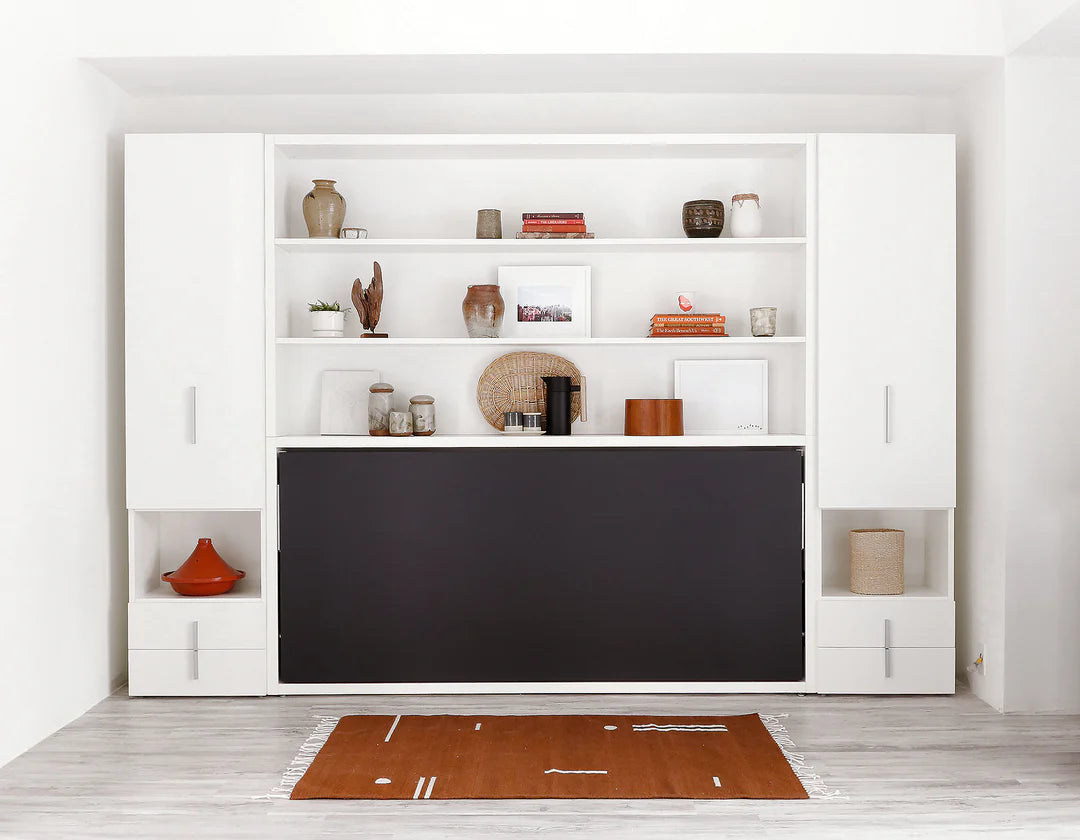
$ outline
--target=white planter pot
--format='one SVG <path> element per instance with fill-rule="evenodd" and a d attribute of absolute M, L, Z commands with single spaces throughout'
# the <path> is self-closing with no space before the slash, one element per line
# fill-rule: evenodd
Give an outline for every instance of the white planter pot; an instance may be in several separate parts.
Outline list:
<path fill-rule="evenodd" d="M 312 333 L 313 337 L 336 338 L 343 337 L 345 311 L 315 311 L 310 313 Z"/>

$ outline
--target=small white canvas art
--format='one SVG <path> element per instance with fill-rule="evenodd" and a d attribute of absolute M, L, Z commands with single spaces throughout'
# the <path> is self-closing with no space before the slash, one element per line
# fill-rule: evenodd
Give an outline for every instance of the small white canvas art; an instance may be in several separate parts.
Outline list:
<path fill-rule="evenodd" d="M 768 362 L 764 360 L 677 360 L 674 364 L 675 391 L 674 396 L 683 400 L 684 427 L 686 434 L 768 434 Z"/>
<path fill-rule="evenodd" d="M 366 370 L 327 370 L 322 372 L 321 393 L 320 435 L 368 435 L 368 402 L 370 385 L 380 381 L 378 372 Z"/>

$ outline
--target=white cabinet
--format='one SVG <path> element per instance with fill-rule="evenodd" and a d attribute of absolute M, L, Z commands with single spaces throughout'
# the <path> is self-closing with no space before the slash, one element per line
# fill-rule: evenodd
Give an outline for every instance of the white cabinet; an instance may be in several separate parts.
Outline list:
<path fill-rule="evenodd" d="M 129 680 L 128 691 L 130 696 L 258 696 L 266 694 L 266 650 L 244 650 L 184 649 L 180 650 L 130 650 L 129 655 Z"/>
<path fill-rule="evenodd" d="M 819 505 L 824 508 L 950 508 L 955 506 L 955 142 L 951 135 L 820 135 L 818 142 L 818 375 Z"/>
<path fill-rule="evenodd" d="M 127 505 L 131 509 L 256 508 L 264 507 L 264 146 L 261 134 L 191 134 L 187 135 L 128 135 L 125 180 Z"/>

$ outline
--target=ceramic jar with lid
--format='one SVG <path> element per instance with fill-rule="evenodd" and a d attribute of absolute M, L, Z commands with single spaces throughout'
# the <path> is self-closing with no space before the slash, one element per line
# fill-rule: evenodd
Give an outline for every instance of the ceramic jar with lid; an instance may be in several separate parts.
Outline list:
<path fill-rule="evenodd" d="M 389 435 L 389 418 L 392 407 L 394 389 L 391 384 L 384 382 L 377 382 L 370 386 L 369 391 L 368 409 L 369 435 L 376 436 L 384 436 Z"/>
<path fill-rule="evenodd" d="M 732 195 L 730 228 L 732 237 L 740 238 L 760 237 L 762 230 L 762 219 L 759 195 L 751 193 Z"/>
<path fill-rule="evenodd" d="M 421 436 L 428 436 L 434 434 L 436 430 L 434 401 L 434 397 L 424 394 L 413 396 L 410 400 L 410 412 L 412 416 L 412 430 L 414 435 Z"/>

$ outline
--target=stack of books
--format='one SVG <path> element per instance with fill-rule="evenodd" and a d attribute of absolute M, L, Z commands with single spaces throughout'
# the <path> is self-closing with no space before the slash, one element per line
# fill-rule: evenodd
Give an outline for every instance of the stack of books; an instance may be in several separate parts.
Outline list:
<path fill-rule="evenodd" d="M 680 314 L 657 314 L 652 317 L 650 325 L 649 337 L 723 337 L 727 336 L 725 325 L 726 319 L 725 315 L 708 313 L 700 314 Z"/>
<path fill-rule="evenodd" d="M 521 232 L 517 234 L 517 239 L 592 239 L 595 235 L 587 231 L 583 213 L 573 212 L 552 213 L 548 212 L 522 213 L 523 226 Z"/>

